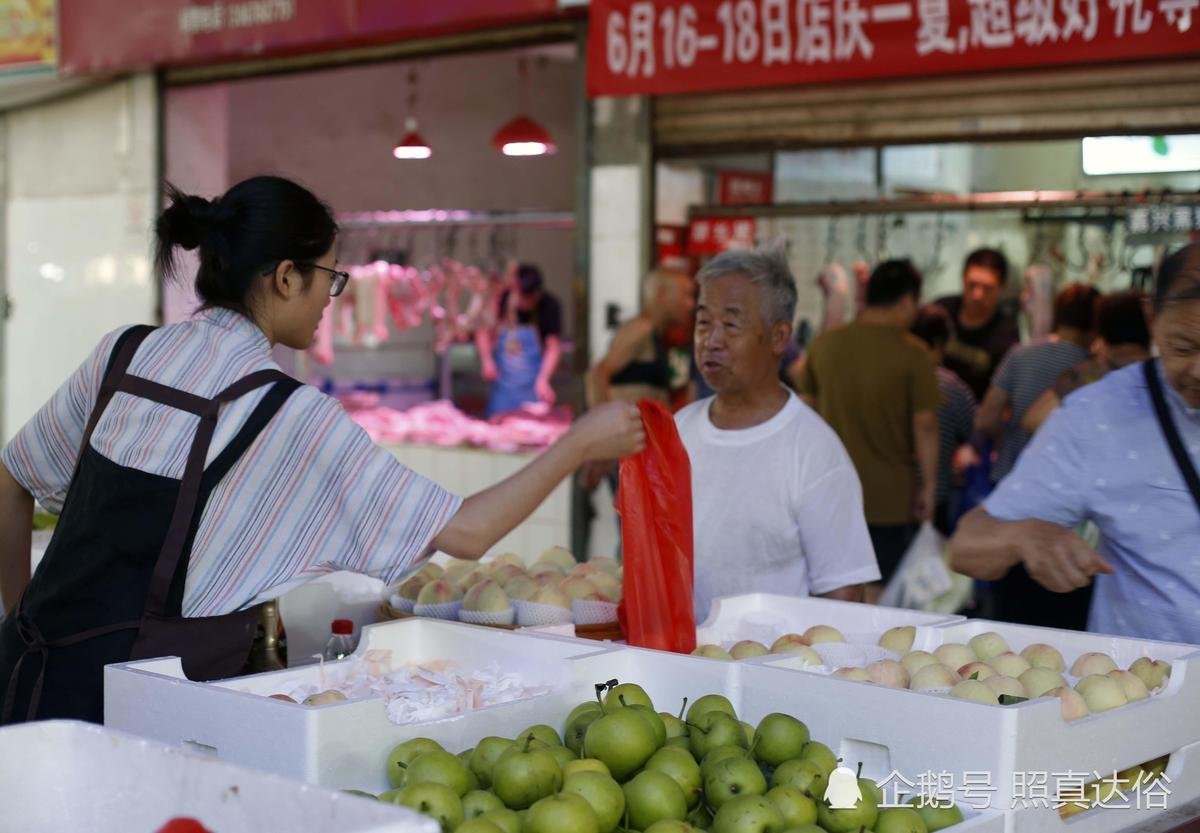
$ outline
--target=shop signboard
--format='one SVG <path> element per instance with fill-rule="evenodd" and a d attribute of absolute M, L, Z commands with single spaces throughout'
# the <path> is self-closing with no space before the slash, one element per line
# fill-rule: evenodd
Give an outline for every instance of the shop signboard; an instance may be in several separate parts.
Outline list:
<path fill-rule="evenodd" d="M 0 77 L 22 74 L 52 72 L 56 62 L 55 35 L 55 0 L 0 0 Z"/>
<path fill-rule="evenodd" d="M 719 171 L 718 176 L 718 204 L 726 206 L 735 205 L 764 205 L 772 202 L 774 176 L 770 173 L 760 173 L 740 171 Z"/>
<path fill-rule="evenodd" d="M 561 14 L 556 0 L 440 0 L 436 3 L 387 0 L 60 0 L 61 71 L 66 75 L 84 75 L 122 70 L 211 63 L 363 46 L 552 19 Z"/>
<path fill-rule="evenodd" d="M 753 248 L 755 244 L 756 221 L 752 218 L 699 217 L 691 220 L 688 230 L 687 253 L 693 256 L 711 256 L 728 250 Z"/>
<path fill-rule="evenodd" d="M 913 76 L 953 75 L 968 72 L 1149 59 L 1200 53 L 1200 0 L 653 0 L 591 0 L 587 83 L 590 95 L 653 95 Z"/>

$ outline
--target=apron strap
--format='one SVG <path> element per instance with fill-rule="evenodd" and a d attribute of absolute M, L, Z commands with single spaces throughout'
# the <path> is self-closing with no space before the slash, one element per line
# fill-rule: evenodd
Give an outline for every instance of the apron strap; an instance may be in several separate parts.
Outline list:
<path fill-rule="evenodd" d="M 1156 360 L 1150 359 L 1143 363 L 1143 370 L 1159 425 L 1176 463 L 1199 509 L 1200 509 L 1200 476 L 1186 450 L 1181 437 L 1170 412 L 1161 381 L 1158 373 Z"/>
<path fill-rule="evenodd" d="M 116 392 L 137 350 L 146 337 L 157 328 L 148 325 L 137 325 L 129 328 L 119 336 L 115 343 L 107 365 L 99 393 L 84 432 L 79 454 L 77 459 L 82 457 L 90 442 L 91 437 L 98 422 L 112 397 Z"/>
<path fill-rule="evenodd" d="M 146 612 L 157 617 L 166 617 L 168 600 L 173 579 L 184 557 L 199 501 L 205 473 L 205 462 L 216 426 L 220 405 L 272 382 L 294 381 L 278 370 L 264 370 L 249 375 L 231 385 L 211 400 L 201 417 L 188 456 L 175 508 L 154 569 L 147 598 Z M 282 399 L 273 402 L 274 412 L 284 403 Z M 168 390 L 169 394 L 182 394 L 180 402 L 185 401 L 183 392 Z M 268 420 L 262 420 L 255 433 L 261 430 Z M 175 406 L 175 402 L 168 401 L 163 404 Z"/>

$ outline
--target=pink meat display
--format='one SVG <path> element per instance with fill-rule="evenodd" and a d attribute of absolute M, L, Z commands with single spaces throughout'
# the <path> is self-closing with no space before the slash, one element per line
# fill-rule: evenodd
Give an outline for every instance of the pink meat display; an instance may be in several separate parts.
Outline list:
<path fill-rule="evenodd" d="M 472 418 L 445 400 L 421 404 L 405 411 L 380 406 L 376 394 L 356 393 L 338 398 L 350 415 L 377 444 L 390 445 L 410 443 L 449 447 L 468 446 L 503 452 L 510 452 L 544 448 L 559 438 L 570 426 L 571 414 L 568 408 L 552 408 L 542 404 L 527 405 L 517 410 L 498 415 L 489 421 Z"/>

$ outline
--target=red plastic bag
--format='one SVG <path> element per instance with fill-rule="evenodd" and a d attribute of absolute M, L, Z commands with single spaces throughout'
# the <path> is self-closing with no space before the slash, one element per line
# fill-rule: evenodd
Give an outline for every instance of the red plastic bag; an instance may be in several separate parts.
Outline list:
<path fill-rule="evenodd" d="M 645 400 L 639 403 L 648 441 L 643 452 L 622 461 L 616 507 L 621 520 L 624 573 L 624 598 L 619 610 L 619 618 L 628 644 L 689 654 L 696 647 L 696 626 L 693 602 L 693 537 L 690 462 L 670 412 L 660 403 Z"/>

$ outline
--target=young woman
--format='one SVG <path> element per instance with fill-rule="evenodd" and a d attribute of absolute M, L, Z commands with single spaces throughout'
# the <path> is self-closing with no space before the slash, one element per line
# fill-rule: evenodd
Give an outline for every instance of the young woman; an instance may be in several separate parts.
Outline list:
<path fill-rule="evenodd" d="M 169 190 L 171 204 L 158 220 L 158 266 L 165 279 L 175 276 L 177 250 L 199 250 L 195 287 L 204 311 L 194 320 L 159 329 L 136 327 L 113 332 L 0 454 L 0 589 L 8 615 L 0 624 L 0 723 L 46 718 L 102 719 L 102 666 L 141 657 L 179 655 L 190 678 L 205 680 L 237 674 L 248 655 L 261 603 L 319 574 L 340 569 L 367 573 L 391 582 L 435 550 L 476 559 L 530 514 L 558 483 L 584 462 L 635 454 L 645 439 L 637 409 L 626 403 L 596 410 L 581 418 L 562 439 L 513 477 L 463 500 L 411 472 L 370 441 L 333 400 L 283 374 L 270 356 L 274 344 L 306 350 L 329 299 L 344 288 L 348 275 L 335 267 L 336 224 L 328 208 L 311 193 L 287 179 L 256 176 L 213 201 Z M 28 578 L 33 499 L 62 516 L 37 573 Z"/>

